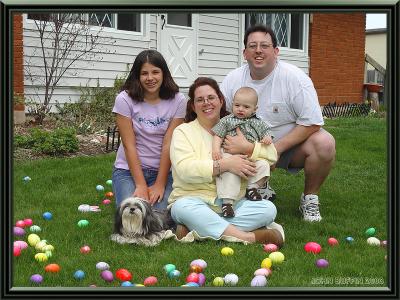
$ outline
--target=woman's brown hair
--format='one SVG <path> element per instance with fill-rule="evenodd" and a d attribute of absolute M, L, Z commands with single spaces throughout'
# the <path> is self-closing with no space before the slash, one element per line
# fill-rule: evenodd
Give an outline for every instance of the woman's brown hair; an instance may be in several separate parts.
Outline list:
<path fill-rule="evenodd" d="M 203 86 L 207 85 L 214 89 L 217 95 L 222 102 L 222 106 L 220 112 L 220 116 L 221 118 L 229 114 L 226 109 L 226 104 L 224 96 L 221 91 L 218 84 L 214 79 L 207 77 L 198 77 L 190 87 L 189 89 L 189 93 L 188 94 L 189 98 L 187 102 L 186 113 L 184 121 L 186 123 L 190 122 L 196 119 L 197 115 L 194 110 L 194 93 L 197 88 Z"/>

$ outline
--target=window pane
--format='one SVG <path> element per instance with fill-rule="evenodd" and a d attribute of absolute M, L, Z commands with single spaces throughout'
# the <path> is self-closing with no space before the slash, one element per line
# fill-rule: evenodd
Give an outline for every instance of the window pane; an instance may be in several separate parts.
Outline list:
<path fill-rule="evenodd" d="M 192 27 L 192 18 L 191 14 L 181 13 L 168 13 L 167 16 L 167 20 L 168 24 L 175 25 L 190 27 Z"/>
<path fill-rule="evenodd" d="M 288 31 L 287 33 L 288 28 L 287 24 L 288 22 L 288 18 L 289 14 L 275 14 L 274 22 L 273 23 L 273 27 L 278 43 L 281 47 L 288 47 Z"/>
<path fill-rule="evenodd" d="M 141 31 L 140 24 L 140 13 L 121 13 L 117 14 L 117 29 L 122 30 L 139 32 Z"/>
<path fill-rule="evenodd" d="M 41 21 L 39 20 L 46 21 L 50 21 L 51 14 L 47 14 L 49 13 L 45 14 L 28 14 L 27 17 L 29 19 L 36 20 Z"/>
<path fill-rule="evenodd" d="M 290 48 L 297 49 L 303 49 L 303 31 L 304 15 L 299 13 L 295 13 L 291 14 L 291 20 L 290 41 Z"/>
<path fill-rule="evenodd" d="M 113 15 L 109 13 L 91 13 L 89 17 L 89 23 L 90 25 L 108 27 L 113 27 Z"/>

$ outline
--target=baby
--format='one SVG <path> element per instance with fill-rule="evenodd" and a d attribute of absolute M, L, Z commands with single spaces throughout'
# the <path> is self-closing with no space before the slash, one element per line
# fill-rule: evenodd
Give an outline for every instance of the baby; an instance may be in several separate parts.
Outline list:
<path fill-rule="evenodd" d="M 241 131 L 249 142 L 259 142 L 268 145 L 267 150 L 268 159 L 256 160 L 256 175 L 249 177 L 245 197 L 250 200 L 255 201 L 261 200 L 262 196 L 259 194 L 258 189 L 265 185 L 270 175 L 270 166 L 276 162 L 277 158 L 277 153 L 272 141 L 268 124 L 256 116 L 258 97 L 257 92 L 253 89 L 249 87 L 241 87 L 235 94 L 233 101 L 232 114 L 221 119 L 218 124 L 212 128 L 213 135 L 213 141 L 212 156 L 213 160 L 218 160 L 231 154 L 225 153 L 221 148 L 223 141 L 227 135 L 236 136 L 236 128 L 239 127 Z M 225 217 L 234 217 L 233 202 L 239 199 L 241 180 L 239 176 L 229 172 L 225 172 L 216 178 L 216 182 L 218 198 L 222 198 L 222 215 Z"/>

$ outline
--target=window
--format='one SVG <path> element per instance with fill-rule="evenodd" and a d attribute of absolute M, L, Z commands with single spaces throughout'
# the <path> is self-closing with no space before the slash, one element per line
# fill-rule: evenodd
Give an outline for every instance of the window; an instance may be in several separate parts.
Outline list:
<path fill-rule="evenodd" d="M 190 27 L 192 26 L 192 18 L 191 14 L 181 13 L 168 13 L 167 16 L 167 20 L 168 24 L 175 25 Z"/>
<path fill-rule="evenodd" d="M 114 14 L 110 13 L 96 12 L 98 13 L 81 14 L 80 19 L 85 21 L 92 25 L 97 26 L 101 26 L 121 30 L 137 32 L 141 32 L 141 13 L 120 13 Z M 28 14 L 28 19 L 42 20 L 51 21 L 63 14 Z"/>
<path fill-rule="evenodd" d="M 304 14 L 300 13 L 281 13 L 277 14 L 261 13 L 249 13 L 245 15 L 245 29 L 253 25 L 258 24 L 263 24 L 267 26 L 272 28 L 277 36 L 278 46 L 296 49 L 304 50 Z"/>

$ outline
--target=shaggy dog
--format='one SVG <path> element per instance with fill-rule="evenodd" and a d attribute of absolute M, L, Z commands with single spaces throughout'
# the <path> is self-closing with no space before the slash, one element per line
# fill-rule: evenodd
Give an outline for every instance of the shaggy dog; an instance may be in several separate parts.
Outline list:
<path fill-rule="evenodd" d="M 164 238 L 165 230 L 172 229 L 174 224 L 172 219 L 167 211 L 163 212 L 152 209 L 151 205 L 144 199 L 136 197 L 131 197 L 122 201 L 118 207 L 115 214 L 114 232 L 111 236 L 111 240 L 122 244 L 127 243 L 137 244 L 147 246 L 155 246 Z"/>

